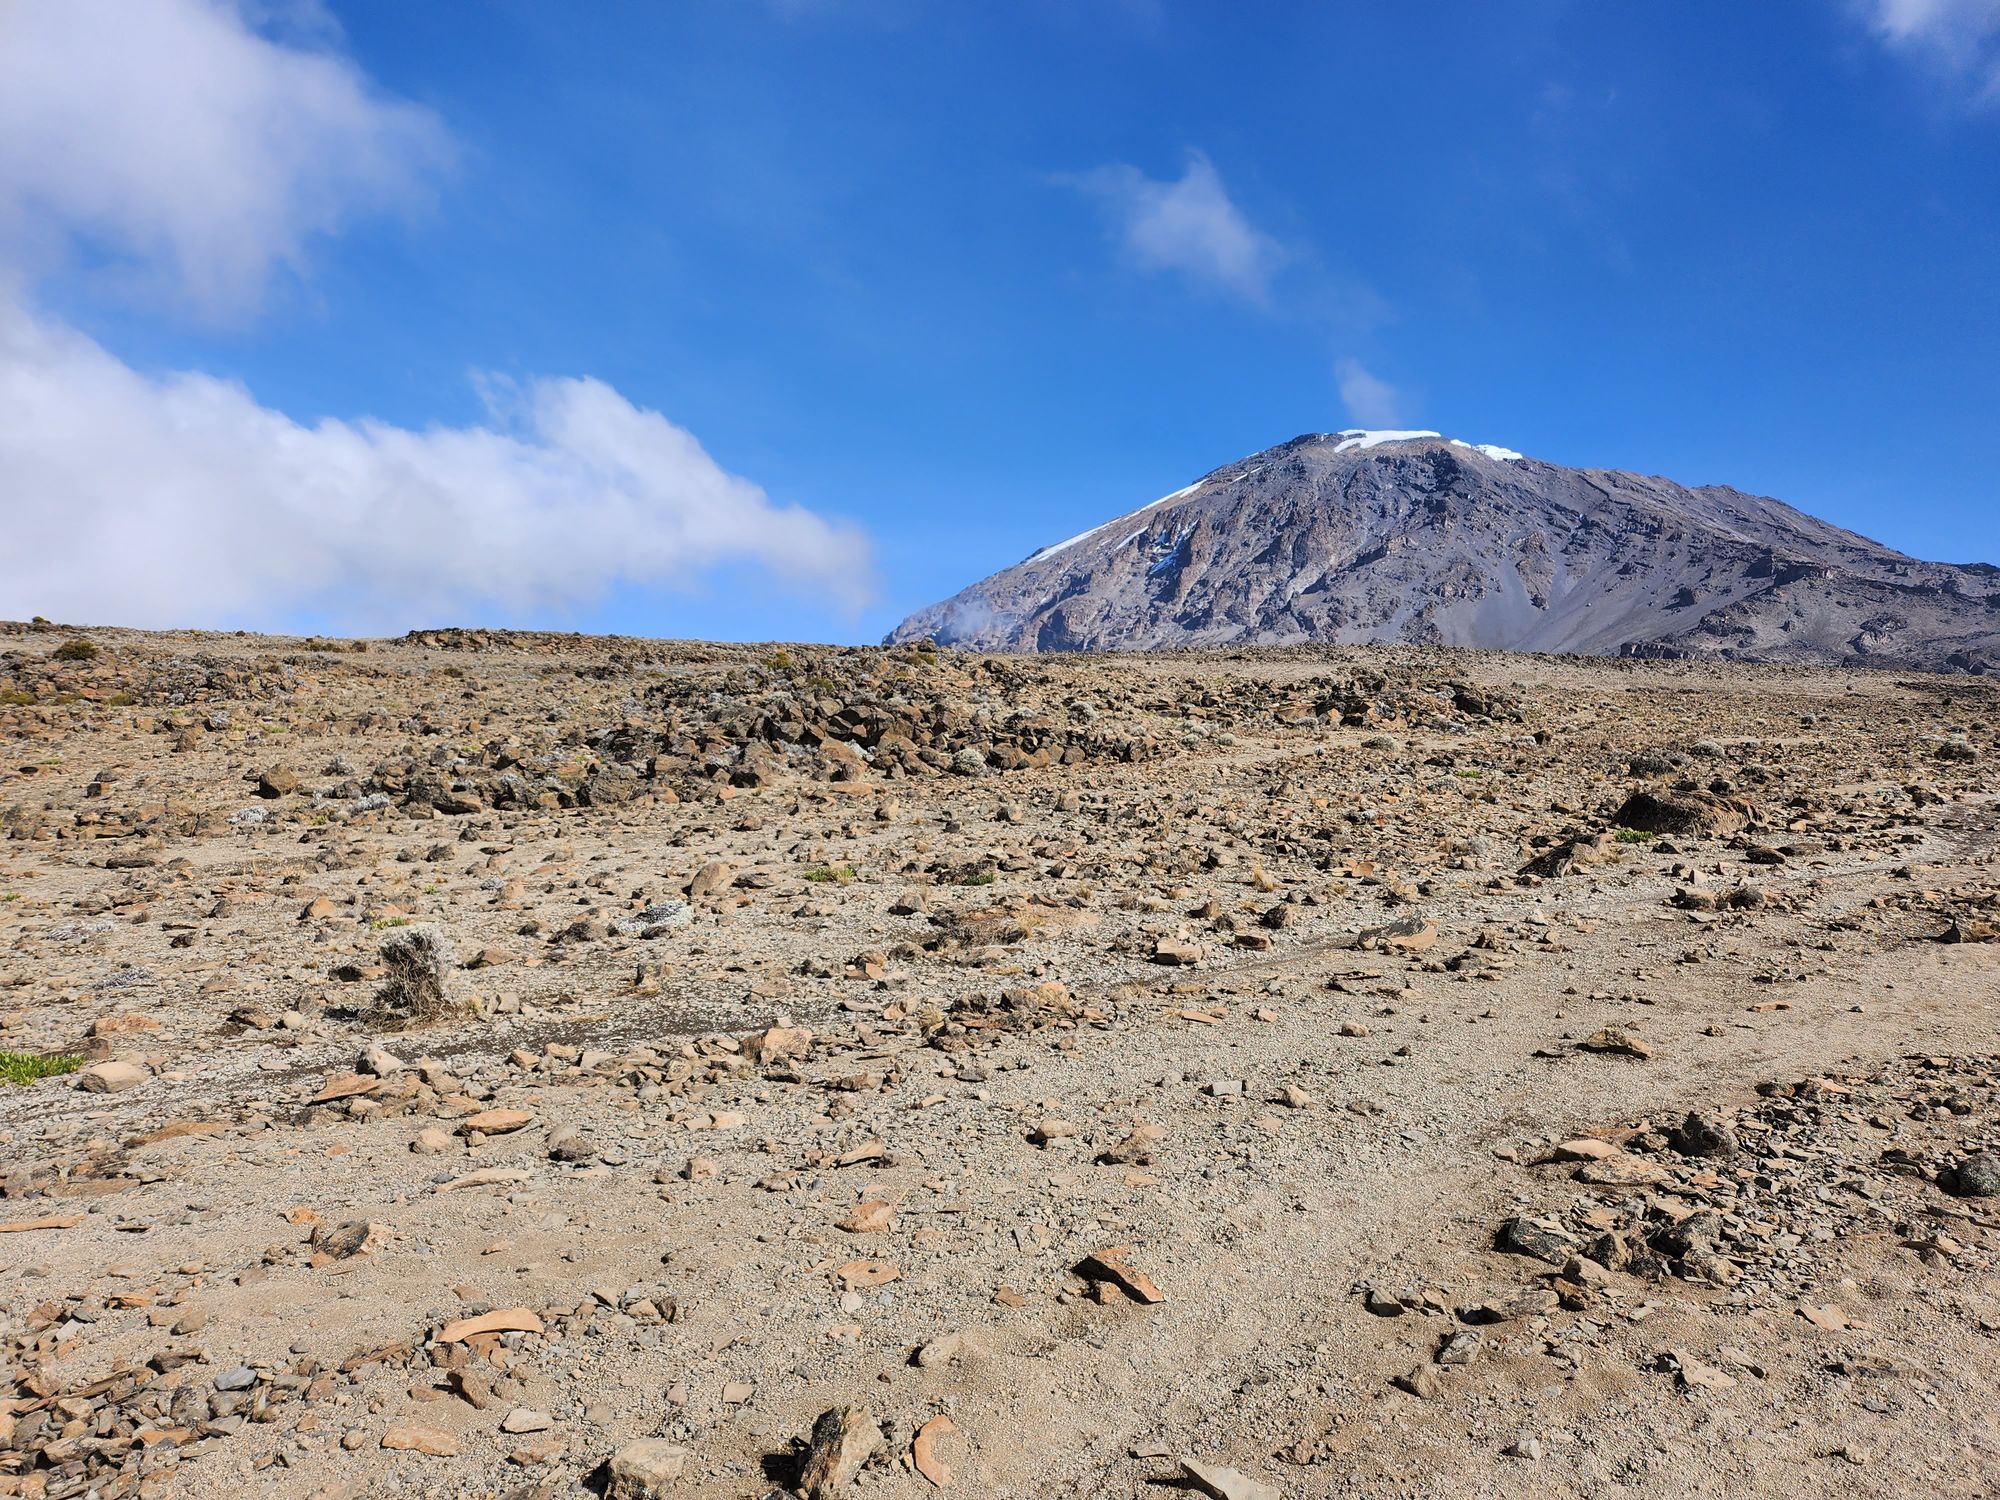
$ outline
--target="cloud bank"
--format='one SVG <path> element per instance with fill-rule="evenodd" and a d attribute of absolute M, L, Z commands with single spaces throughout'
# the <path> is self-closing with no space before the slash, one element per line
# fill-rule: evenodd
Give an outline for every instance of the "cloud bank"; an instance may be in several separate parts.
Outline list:
<path fill-rule="evenodd" d="M 795 506 L 776 505 L 756 486 L 721 469 L 690 433 L 594 379 L 541 379 L 495 392 L 496 419 L 488 425 L 414 431 L 374 421 L 301 423 L 256 402 L 240 385 L 200 374 L 142 375 L 75 330 L 16 308 L 0 311 L 0 464 L 10 495 L 9 545 L 0 551 L 0 597 L 18 611 L 68 620 L 166 626 L 199 621 L 269 623 L 303 611 L 367 626 L 467 618 L 484 603 L 521 615 L 587 604 L 616 582 L 689 586 L 714 564 L 748 559 L 850 611 L 867 601 L 871 571 L 865 538 Z"/>
<path fill-rule="evenodd" d="M 520 618 L 585 606 L 619 584 L 692 589 L 717 565 L 756 564 L 840 614 L 867 603 L 873 577 L 867 538 L 723 471 L 690 433 L 594 379 L 565 377 L 492 384 L 486 424 L 413 430 L 367 419 L 304 424 L 258 402 L 242 385 L 196 371 L 145 373 L 33 303 L 34 281 L 62 267 L 111 265 L 146 290 L 212 319 L 249 316 L 278 276 L 304 272 L 312 245 L 360 217 L 418 203 L 452 154 L 448 132 L 428 110 L 379 94 L 349 59 L 308 42 L 273 39 L 225 0 L 67 0 L 0 5 L 0 527 L 0 615 L 143 625 L 279 625 L 309 615 L 356 628 L 477 619 L 494 607 Z"/>
<path fill-rule="evenodd" d="M 1129 164 L 1113 164 L 1067 180 L 1097 199 L 1121 247 L 1134 263 L 1145 269 L 1174 271 L 1260 304 L 1267 298 L 1271 279 L 1285 257 L 1279 242 L 1253 226 L 1229 196 L 1216 169 L 1204 154 L 1191 151 L 1181 178 L 1157 181 Z"/>

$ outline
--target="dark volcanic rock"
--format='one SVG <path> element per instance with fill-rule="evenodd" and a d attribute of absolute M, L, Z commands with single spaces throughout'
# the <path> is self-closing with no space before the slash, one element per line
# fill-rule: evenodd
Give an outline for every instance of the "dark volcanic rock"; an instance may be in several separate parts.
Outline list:
<path fill-rule="evenodd" d="M 1753 806 L 1739 799 L 1701 791 L 1644 791 L 1633 793 L 1612 817 L 1615 825 L 1645 832 L 1674 835 L 1720 835 L 1734 832 L 1745 826 L 1756 815 Z"/>
<path fill-rule="evenodd" d="M 1976 1196 L 1985 1197 L 2000 1196 L 2000 1158 L 1986 1153 L 1977 1153 L 1968 1157 L 1951 1172 L 1945 1185 L 1949 1191 L 1958 1196 Z"/>

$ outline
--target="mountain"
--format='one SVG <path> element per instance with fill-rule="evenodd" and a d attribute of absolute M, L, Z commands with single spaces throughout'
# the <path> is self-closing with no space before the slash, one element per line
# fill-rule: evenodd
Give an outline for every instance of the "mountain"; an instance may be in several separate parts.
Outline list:
<path fill-rule="evenodd" d="M 1003 651 L 1142 650 L 1257 644 L 1412 642 L 1518 651 L 1852 664 L 1966 672 L 2000 668 L 2000 569 L 1919 561 L 1778 502 L 1720 486 L 1691 487 L 1623 471 L 1572 468 L 1427 432 L 1353 430 L 1302 436 L 1221 468 L 1145 507 L 1051 546 L 908 618 L 889 637 Z"/>

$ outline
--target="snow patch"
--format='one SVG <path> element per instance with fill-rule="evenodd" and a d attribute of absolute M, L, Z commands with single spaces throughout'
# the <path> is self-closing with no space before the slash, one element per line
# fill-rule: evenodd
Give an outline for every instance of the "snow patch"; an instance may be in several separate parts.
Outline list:
<path fill-rule="evenodd" d="M 1521 460 L 1524 455 L 1518 451 L 1494 444 L 1469 444 L 1457 439 L 1449 439 L 1452 445 L 1467 448 L 1480 453 L 1489 458 L 1498 461 L 1508 461 Z"/>
<path fill-rule="evenodd" d="M 1160 577 L 1174 566 L 1183 545 L 1192 533 L 1193 527 L 1181 527 L 1171 540 L 1164 538 L 1154 544 L 1157 559 L 1148 570 L 1148 577 Z"/>
<path fill-rule="evenodd" d="M 1429 430 L 1380 430 L 1348 429 L 1336 434 L 1343 440 L 1335 446 L 1335 453 L 1372 448 L 1387 443 L 1439 438 L 1442 434 Z"/>
<path fill-rule="evenodd" d="M 1382 430 L 1346 429 L 1338 433 L 1324 435 L 1340 439 L 1333 450 L 1337 453 L 1364 450 L 1391 443 L 1439 439 L 1443 435 L 1433 430 Z M 1455 438 L 1445 440 L 1452 445 L 1478 452 L 1495 461 L 1521 460 L 1524 455 L 1516 450 L 1493 444 L 1473 444 Z"/>
<path fill-rule="evenodd" d="M 1171 502 L 1191 495 L 1202 486 L 1203 480 L 1176 491 L 1132 512 L 1119 516 L 1068 539 L 1041 549 L 1030 555 L 1028 561 L 1044 560 L 1068 549 L 1111 527 Z"/>

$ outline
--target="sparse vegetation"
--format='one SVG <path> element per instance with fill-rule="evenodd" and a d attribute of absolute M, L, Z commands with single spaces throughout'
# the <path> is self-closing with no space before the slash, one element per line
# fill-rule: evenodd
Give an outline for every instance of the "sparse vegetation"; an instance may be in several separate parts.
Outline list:
<path fill-rule="evenodd" d="M 43 1078 L 66 1075 L 75 1072 L 82 1064 L 83 1058 L 72 1054 L 36 1054 L 12 1051 L 0 1051 L 0 1080 L 11 1085 L 26 1085 Z"/>
<path fill-rule="evenodd" d="M 67 663 L 83 663 L 95 660 L 102 653 L 98 643 L 85 638 L 78 637 L 67 640 L 58 646 L 52 654 L 54 660 Z"/>
<path fill-rule="evenodd" d="M 382 946 L 381 955 L 390 976 L 375 995 L 368 1017 L 374 1024 L 391 1030 L 436 1023 L 461 1008 L 450 999 L 448 978 L 456 960 L 449 940 L 439 931 L 426 927 L 411 927 L 394 935 Z"/>
<path fill-rule="evenodd" d="M 1620 828 L 1614 834 L 1615 840 L 1620 843 L 1627 844 L 1636 844 L 1650 842 L 1655 836 L 1653 831 L 1629 828 Z"/>
<path fill-rule="evenodd" d="M 844 884 L 854 879 L 857 872 L 850 866 L 824 866 L 807 871 L 804 878 L 809 881 L 824 883 L 837 883 Z"/>

